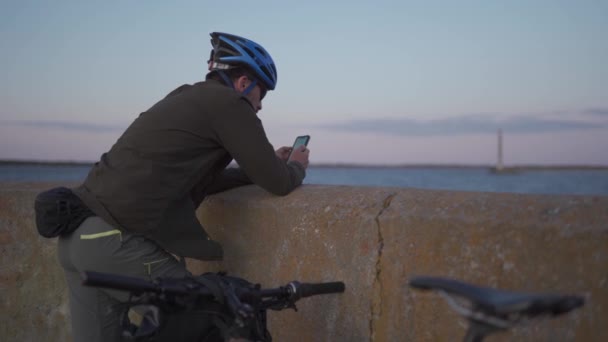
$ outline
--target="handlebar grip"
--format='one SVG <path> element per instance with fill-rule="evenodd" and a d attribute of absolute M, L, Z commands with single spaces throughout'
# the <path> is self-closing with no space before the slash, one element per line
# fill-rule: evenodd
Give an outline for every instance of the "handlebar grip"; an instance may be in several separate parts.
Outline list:
<path fill-rule="evenodd" d="M 328 282 L 326 283 L 303 283 L 299 284 L 299 290 L 301 299 L 302 298 L 311 296 L 316 295 L 334 293 L 341 293 L 345 291 L 345 284 L 342 282 Z"/>
<path fill-rule="evenodd" d="M 92 286 L 127 291 L 136 293 L 147 292 L 154 292 L 158 291 L 156 285 L 152 282 L 137 278 L 91 271 L 81 272 L 82 284 L 86 286 Z"/>

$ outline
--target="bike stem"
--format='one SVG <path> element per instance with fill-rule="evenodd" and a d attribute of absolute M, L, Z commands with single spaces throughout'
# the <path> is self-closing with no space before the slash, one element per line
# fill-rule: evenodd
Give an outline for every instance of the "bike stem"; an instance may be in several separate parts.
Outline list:
<path fill-rule="evenodd" d="M 477 321 L 473 320 L 469 320 L 469 326 L 467 330 L 466 336 L 464 338 L 463 342 L 481 342 L 486 336 L 498 331 L 503 330 L 503 329 L 493 326 Z"/>

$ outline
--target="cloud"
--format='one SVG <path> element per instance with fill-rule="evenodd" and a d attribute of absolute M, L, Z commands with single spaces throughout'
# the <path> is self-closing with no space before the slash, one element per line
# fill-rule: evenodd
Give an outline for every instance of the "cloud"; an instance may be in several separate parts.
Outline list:
<path fill-rule="evenodd" d="M 107 125 L 95 123 L 89 123 L 61 121 L 42 121 L 38 120 L 34 121 L 20 120 L 8 120 L 4 121 L 0 121 L 0 125 L 13 126 L 21 126 L 52 129 L 60 129 L 72 131 L 77 131 L 97 133 L 120 131 L 124 130 L 127 126 L 123 125 Z"/>
<path fill-rule="evenodd" d="M 583 112 L 586 114 L 597 116 L 608 116 L 608 108 L 591 108 L 586 110 Z"/>
<path fill-rule="evenodd" d="M 565 119 L 543 118 L 523 116 L 508 118 L 500 118 L 494 115 L 473 115 L 424 121 L 409 119 L 366 119 L 319 125 L 317 127 L 326 129 L 353 132 L 373 132 L 396 135 L 419 136 L 476 134 L 494 133 L 499 129 L 511 133 L 545 133 L 604 128 L 608 128 L 608 123 L 588 122 Z"/>

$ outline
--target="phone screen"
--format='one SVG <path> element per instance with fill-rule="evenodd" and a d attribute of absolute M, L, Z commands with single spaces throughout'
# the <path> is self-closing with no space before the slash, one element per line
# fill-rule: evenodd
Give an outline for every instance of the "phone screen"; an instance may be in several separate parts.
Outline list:
<path fill-rule="evenodd" d="M 291 158 L 291 156 L 294 150 L 302 145 L 307 146 L 310 136 L 306 135 L 307 136 L 301 136 L 297 137 L 293 145 L 292 150 L 288 158 L 288 162 Z"/>

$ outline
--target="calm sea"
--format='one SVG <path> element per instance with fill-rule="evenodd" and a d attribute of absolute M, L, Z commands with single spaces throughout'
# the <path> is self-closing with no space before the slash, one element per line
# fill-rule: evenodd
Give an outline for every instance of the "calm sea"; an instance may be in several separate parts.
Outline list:
<path fill-rule="evenodd" d="M 309 167 L 304 184 L 315 184 L 404 187 L 453 190 L 549 194 L 580 194 L 608 196 L 608 169 L 526 169 L 513 173 L 494 174 L 484 167 L 358 167 Z M 75 182 L 83 180 L 91 167 L 87 165 L 58 165 L 0 164 L 0 181 L 24 181 Z"/>

